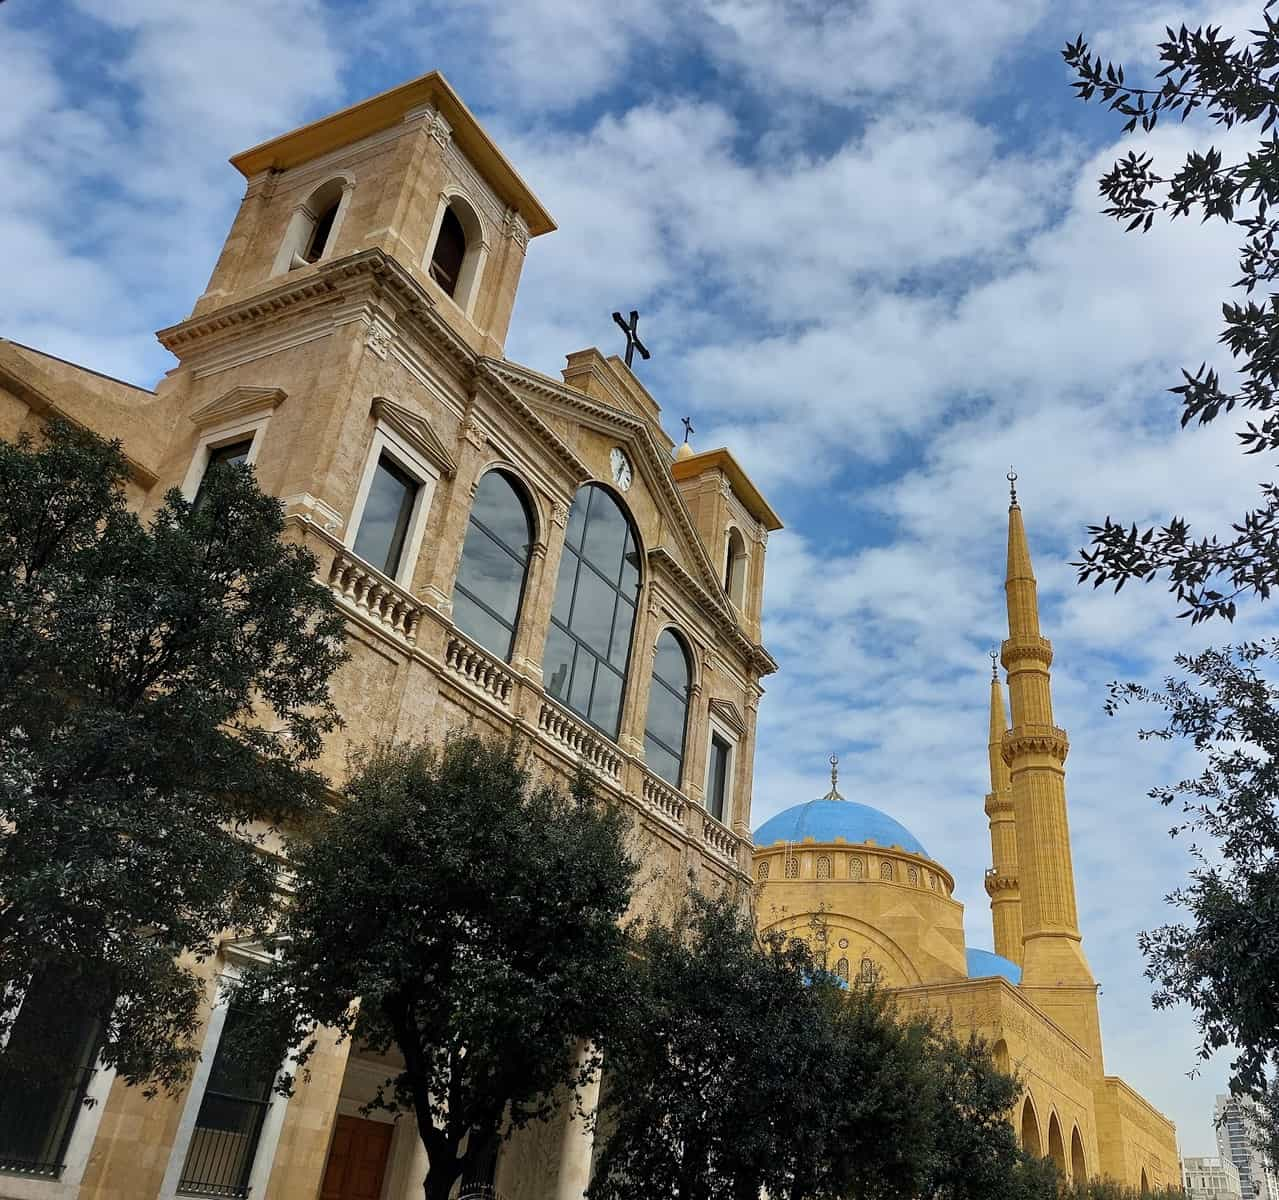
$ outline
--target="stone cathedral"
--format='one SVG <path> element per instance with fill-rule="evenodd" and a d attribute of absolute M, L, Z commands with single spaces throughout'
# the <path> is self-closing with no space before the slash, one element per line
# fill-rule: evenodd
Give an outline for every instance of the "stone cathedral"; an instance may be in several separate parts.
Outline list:
<path fill-rule="evenodd" d="M 1065 788 L 1066 733 L 1054 725 L 1050 684 L 1051 644 L 1040 632 L 1036 586 L 1021 509 L 1014 490 L 1009 510 L 1006 584 L 1008 635 L 1001 648 L 1011 701 L 1010 725 L 997 672 L 990 683 L 990 791 L 985 797 L 994 865 L 984 874 L 993 923 L 995 953 L 967 946 L 962 905 L 953 899 L 954 878 L 904 826 L 880 810 L 842 798 L 834 775 L 826 797 L 788 808 L 755 830 L 755 875 L 760 884 L 760 923 L 810 936 L 818 913 L 828 964 L 847 981 L 858 973 L 889 985 L 903 1006 L 945 1014 L 961 1037 L 973 1032 L 988 1040 L 1000 1065 L 1015 1070 L 1027 1087 L 1013 1118 L 1024 1149 L 1052 1157 L 1067 1179 L 1106 1175 L 1141 1190 L 1179 1186 L 1180 1172 L 1174 1125 L 1122 1079 L 1105 1073 L 1095 980 L 1085 957 L 1077 913 Z"/>
<path fill-rule="evenodd" d="M 341 780 L 350 748 L 390 738 L 437 737 L 460 725 L 525 736 L 541 770 L 565 779 L 584 760 L 609 796 L 630 809 L 639 852 L 656 876 L 638 902 L 660 911 L 693 876 L 707 890 L 768 876 L 766 903 L 793 923 L 824 904 L 837 914 L 843 969 L 880 971 L 908 1003 L 940 1008 L 986 1035 L 1031 1084 L 1019 1124 L 1026 1142 L 1078 1172 L 1160 1183 L 1177 1178 L 1172 1126 L 1102 1066 L 1095 994 L 1076 924 L 1062 777 L 1065 736 L 1051 725 L 1047 642 L 1040 638 L 1020 512 L 1014 509 L 1010 555 L 1010 638 L 1005 647 L 1014 721 L 1007 733 L 997 686 L 990 811 L 997 866 L 989 878 L 1001 957 L 966 953 L 952 877 L 895 821 L 837 797 L 793 808 L 751 836 L 750 809 L 757 709 L 774 662 L 760 639 L 767 536 L 782 523 L 728 449 L 679 448 L 663 429 L 659 406 L 621 358 L 579 349 L 555 379 L 507 359 L 502 350 L 529 242 L 555 229 L 551 216 L 443 77 L 434 72 L 233 157 L 245 193 L 207 284 L 186 318 L 157 333 L 176 363 L 150 390 L 0 339 L 0 437 L 13 440 L 55 414 L 122 441 L 130 463 L 129 502 L 144 518 L 173 487 L 194 500 L 212 463 L 246 461 L 285 508 L 288 536 L 308 546 L 345 614 L 352 657 L 332 686 L 347 724 L 328 741 L 320 769 Z M 225 938 L 208 963 L 200 1063 L 182 1094 L 148 1099 L 98 1066 L 92 1023 L 68 1011 L 59 1045 L 75 1064 L 74 1084 L 0 1098 L 0 1200 L 175 1200 L 403 1200 L 420 1195 L 426 1159 L 412 1123 L 361 1110 L 397 1062 L 329 1037 L 291 1099 L 272 1094 L 277 1062 L 249 1069 L 222 1056 L 223 1035 L 235 1019 L 225 987 L 263 948 Z M 592 1134 L 566 1113 L 470 1160 L 462 1194 L 520 1200 L 581 1200 L 593 1164 Z M 19 1009 L 10 1038 L 32 1038 Z M 21 1004 L 40 1005 L 38 980 Z"/>

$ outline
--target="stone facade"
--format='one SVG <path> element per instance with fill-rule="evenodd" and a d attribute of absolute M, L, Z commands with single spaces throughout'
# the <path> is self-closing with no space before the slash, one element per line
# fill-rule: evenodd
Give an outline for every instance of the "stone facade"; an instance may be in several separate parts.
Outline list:
<path fill-rule="evenodd" d="M 953 877 L 897 822 L 873 809 L 843 800 L 833 779 L 829 796 L 785 811 L 756 832 L 755 868 L 760 925 L 819 937 L 827 965 L 845 978 L 868 973 L 891 989 L 904 1011 L 928 1011 L 947 1019 L 960 1038 L 976 1032 L 990 1044 L 997 1061 L 1022 1079 L 1026 1089 L 1011 1118 L 1027 1150 L 1053 1158 L 1067 1179 L 1106 1176 L 1139 1189 L 1180 1186 L 1179 1162 L 1174 1125 L 1118 1077 L 1104 1074 L 1096 985 L 1088 967 L 1078 926 L 1065 790 L 1066 734 L 1053 723 L 1050 683 L 1051 644 L 1040 635 L 1036 587 L 1020 508 L 1014 496 L 1009 515 L 1007 590 L 1009 636 L 1001 650 L 1011 692 L 1011 726 L 996 671 L 992 680 L 989 748 L 991 788 L 985 799 L 994 864 L 985 874 L 997 954 L 966 948 L 963 907 L 952 898 Z"/>
<path fill-rule="evenodd" d="M 726 449 L 676 457 L 655 401 L 621 360 L 590 349 L 571 355 L 562 380 L 507 361 L 501 353 L 528 242 L 555 225 L 442 77 L 434 73 L 235 157 L 248 188 L 207 288 L 187 318 L 157 335 L 178 363 L 151 392 L 11 343 L 0 342 L 0 436 L 37 435 L 45 417 L 56 413 L 123 442 L 133 467 L 129 499 L 144 516 L 171 487 L 193 497 L 212 451 L 243 444 L 263 489 L 284 501 L 288 536 L 312 550 L 347 619 L 352 658 L 333 683 L 346 726 L 328 741 L 320 768 L 340 782 L 349 749 L 387 739 L 438 739 L 460 726 L 525 736 L 540 770 L 563 779 L 584 760 L 605 792 L 628 807 L 646 882 L 636 903 L 650 912 L 670 903 L 691 875 L 709 890 L 749 878 L 751 776 L 761 679 L 776 668 L 759 634 L 766 538 L 781 523 Z M 57 1179 L 0 1173 L 0 1200 L 147 1200 L 189 1193 L 180 1180 L 226 1011 L 217 986 L 252 949 L 228 944 L 210 964 L 203 1062 L 185 1095 L 150 1100 L 99 1072 L 92 1087 L 100 1104 L 80 1112 Z M 259 1200 L 353 1199 L 333 1149 L 381 1155 L 381 1200 L 419 1195 L 425 1163 L 415 1132 L 402 1120 L 391 1133 L 351 1123 L 389 1066 L 330 1040 L 290 1101 L 271 1100 L 253 1158 L 249 1194 Z M 601 487 L 629 520 L 639 578 L 632 632 L 617 654 L 625 669 L 616 729 L 603 728 L 543 678 L 543 657 L 575 500 L 588 485 Z M 495 470 L 521 494 L 530 524 L 526 571 L 509 654 L 481 645 L 454 621 L 455 586 L 478 486 Z M 563 1117 L 502 1147 L 494 1183 L 509 1200 L 580 1197 L 591 1159 L 583 1124 Z M 688 706 L 678 779 L 662 778 L 644 758 L 650 682 L 659 636 L 676 630 L 689 664 Z M 353 549 L 381 460 L 388 455 L 415 495 L 396 565 L 365 561 Z M 704 805 L 711 731 L 730 749 L 721 820 Z M 451 220 L 462 230 L 465 249 L 449 278 L 438 251 Z"/>

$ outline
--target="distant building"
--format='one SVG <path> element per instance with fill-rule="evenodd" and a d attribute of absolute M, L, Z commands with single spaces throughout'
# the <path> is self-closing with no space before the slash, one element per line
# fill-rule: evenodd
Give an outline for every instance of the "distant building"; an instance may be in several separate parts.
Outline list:
<path fill-rule="evenodd" d="M 1254 1104 L 1249 1098 L 1217 1095 L 1214 1112 L 1219 1154 L 1224 1158 L 1229 1158 L 1237 1168 L 1242 1196 L 1246 1200 L 1279 1200 L 1279 1182 L 1274 1171 L 1269 1167 L 1261 1150 L 1262 1138 L 1259 1129 L 1259 1118 Z"/>
<path fill-rule="evenodd" d="M 1240 1173 L 1228 1155 L 1215 1157 L 1186 1157 L 1182 1159 L 1183 1182 L 1187 1200 L 1238 1200 L 1241 1196 Z"/>

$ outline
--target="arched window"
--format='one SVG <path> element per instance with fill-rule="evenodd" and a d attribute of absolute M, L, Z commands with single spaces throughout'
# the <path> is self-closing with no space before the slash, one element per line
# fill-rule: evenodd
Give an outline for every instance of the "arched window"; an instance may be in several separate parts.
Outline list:
<path fill-rule="evenodd" d="M 937 876 L 929 871 L 928 876 L 928 885 L 931 890 L 937 890 Z"/>
<path fill-rule="evenodd" d="M 1006 1042 L 1000 1038 L 992 1048 L 992 1054 L 996 1067 L 1001 1073 L 1006 1075 L 1011 1073 L 1009 1055 Z"/>
<path fill-rule="evenodd" d="M 529 505 L 522 489 L 505 473 L 497 469 L 482 476 L 475 494 L 456 580 L 453 601 L 453 620 L 457 627 L 480 645 L 507 660 L 512 651 L 528 566 L 533 526 Z"/>
<path fill-rule="evenodd" d="M 469 313 L 472 309 L 481 271 L 485 244 L 483 227 L 478 215 L 469 202 L 458 194 L 444 200 L 427 263 L 427 270 L 432 279 L 460 308 Z"/>
<path fill-rule="evenodd" d="M 757 878 L 760 880 L 767 880 L 769 877 L 769 862 L 765 860 L 759 863 L 757 869 Z"/>
<path fill-rule="evenodd" d="M 919 873 L 917 868 L 913 865 L 908 868 L 908 879 L 910 884 L 917 886 L 919 882 Z"/>
<path fill-rule="evenodd" d="M 1035 1112 L 1030 1098 L 1028 1095 L 1023 1104 L 1021 1123 L 1021 1146 L 1026 1153 L 1036 1158 L 1042 1157 L 1042 1146 Z"/>
<path fill-rule="evenodd" d="M 315 263 L 330 255 L 334 248 L 343 201 L 352 184 L 348 178 L 338 177 L 327 181 L 319 187 L 294 211 L 275 269 L 277 273 L 304 267 Z"/>
<path fill-rule="evenodd" d="M 850 978 L 850 965 L 848 957 L 841 957 L 836 964 L 835 973 L 840 979 L 847 983 Z"/>
<path fill-rule="evenodd" d="M 431 259 L 429 271 L 433 279 L 451 297 L 455 295 L 467 246 L 465 231 L 452 205 L 445 209 Z"/>
<path fill-rule="evenodd" d="M 876 973 L 875 966 L 873 960 L 869 958 L 863 958 L 860 963 L 859 970 L 859 981 L 864 984 L 870 984 L 875 981 Z"/>
<path fill-rule="evenodd" d="M 849 875 L 850 879 L 859 880 L 863 879 L 865 874 L 865 865 L 862 858 L 855 856 L 850 859 L 849 868 Z"/>
<path fill-rule="evenodd" d="M 883 861 L 880 865 L 880 876 L 881 880 L 891 881 L 894 877 L 893 868 L 891 862 L 887 861 Z"/>
<path fill-rule="evenodd" d="M 1073 1127 L 1071 1142 L 1071 1178 L 1074 1183 L 1081 1184 L 1087 1179 L 1086 1161 L 1078 1126 Z"/>
<path fill-rule="evenodd" d="M 829 856 L 822 855 L 817 858 L 816 865 L 816 878 L 820 880 L 829 880 L 831 877 L 831 860 Z"/>
<path fill-rule="evenodd" d="M 1050 1117 L 1048 1137 L 1049 1156 L 1057 1167 L 1063 1178 L 1066 1176 L 1067 1167 L 1064 1144 L 1060 1126 L 1056 1112 L 1051 1112 Z"/>
<path fill-rule="evenodd" d="M 689 655 L 681 639 L 669 628 L 658 636 L 649 697 L 645 734 L 645 760 L 651 770 L 677 788 L 681 785 L 691 678 Z"/>
<path fill-rule="evenodd" d="M 744 607 L 746 561 L 745 545 L 741 534 L 736 528 L 729 530 L 727 538 L 724 580 L 724 590 L 739 609 Z"/>
<path fill-rule="evenodd" d="M 1140 1180 L 1140 1195 L 1148 1195 L 1150 1191 L 1150 1187 L 1146 1170 L 1143 1166 L 1141 1171 Z"/>
<path fill-rule="evenodd" d="M 610 737 L 617 738 L 640 583 L 640 551 L 628 517 L 613 495 L 600 485 L 588 484 L 579 491 L 570 510 L 543 665 L 543 675 L 548 692 Z"/>
<path fill-rule="evenodd" d="M 786 858 L 785 865 L 785 877 L 788 879 L 797 879 L 799 876 L 799 860 L 795 857 L 791 856 Z"/>

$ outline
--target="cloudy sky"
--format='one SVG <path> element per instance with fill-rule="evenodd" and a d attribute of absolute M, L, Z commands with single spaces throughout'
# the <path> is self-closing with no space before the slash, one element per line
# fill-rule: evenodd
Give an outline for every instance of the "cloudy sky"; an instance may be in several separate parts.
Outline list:
<path fill-rule="evenodd" d="M 1104 683 L 1115 677 L 1158 678 L 1174 653 L 1227 635 L 1175 622 L 1172 601 L 1153 588 L 1114 595 L 1077 588 L 1069 565 L 1089 523 L 1108 513 L 1143 522 L 1178 509 L 1197 523 L 1219 525 L 1249 502 L 1265 463 L 1239 459 L 1228 430 L 1179 432 L 1167 392 L 1179 367 L 1214 355 L 1220 302 L 1235 267 L 1229 232 L 1197 225 L 1127 237 L 1098 214 L 1095 178 L 1119 150 L 1117 123 L 1073 100 L 1058 49 L 1081 30 L 1106 51 L 1140 61 L 1165 22 L 1213 20 L 1245 28 L 1256 7 L 1121 0 L 714 0 L 600 5 L 592 0 L 414 0 L 175 3 L 170 0 L 9 0 L 0 7 L 0 333 L 148 386 L 172 363 L 150 334 L 182 317 L 202 289 L 243 187 L 229 154 L 432 68 L 443 69 L 559 221 L 560 231 L 532 243 L 507 354 L 555 375 L 567 352 L 592 344 L 617 350 L 612 310 L 638 306 L 654 357 L 641 371 L 674 429 L 689 414 L 701 448 L 731 445 L 788 523 L 769 543 L 767 643 L 782 665 L 761 707 L 755 820 L 826 790 L 826 756 L 840 754 L 844 793 L 897 815 L 957 877 L 971 944 L 990 946 L 985 869 L 987 649 L 1000 638 L 1007 467 L 1016 464 L 1040 582 L 1046 634 L 1054 640 L 1057 719 L 1072 735 L 1068 782 L 1084 943 L 1101 984 L 1107 1062 L 1177 1121 L 1186 1154 L 1212 1148 L 1210 1104 L 1226 1073 L 1220 1060 L 1190 1081 L 1195 1037 L 1186 1013 L 1152 1014 L 1135 935 L 1167 918 L 1162 897 L 1184 877 L 1188 860 L 1145 790 L 1190 768 L 1176 750 L 1137 743 L 1135 719 L 1103 717 Z M 1196 131 L 1169 127 L 1153 139 L 1160 153 L 1180 154 Z M 1266 614 L 1249 614 L 1245 630 L 1266 629 Z"/>

